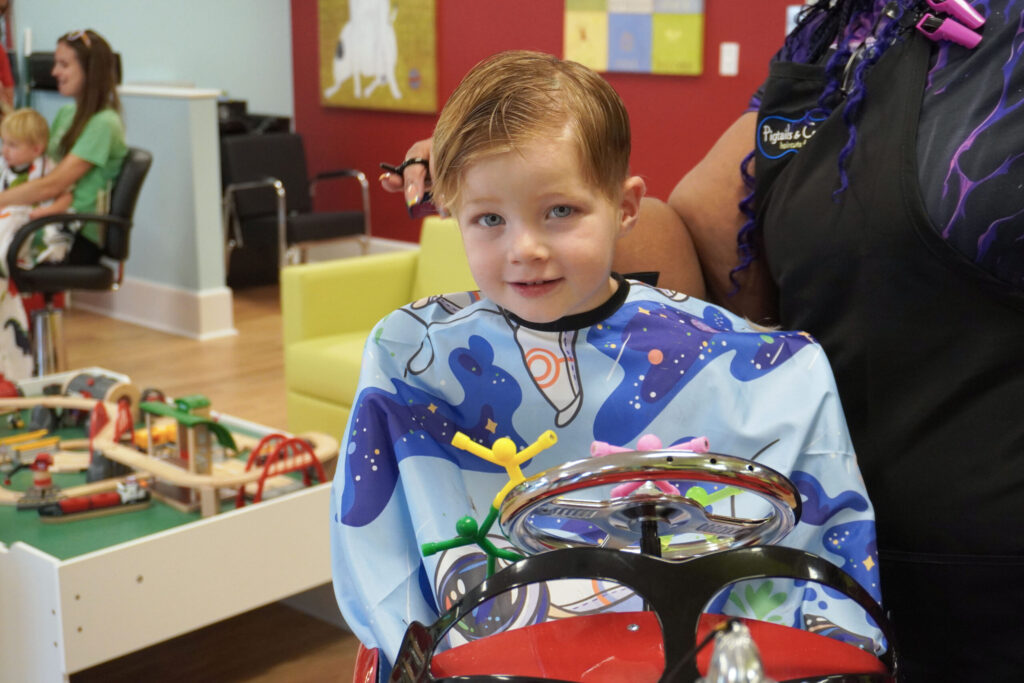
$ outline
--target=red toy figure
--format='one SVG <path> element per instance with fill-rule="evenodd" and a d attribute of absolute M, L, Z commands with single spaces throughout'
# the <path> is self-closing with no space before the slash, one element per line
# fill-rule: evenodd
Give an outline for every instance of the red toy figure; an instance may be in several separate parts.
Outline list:
<path fill-rule="evenodd" d="M 20 464 L 11 471 L 5 481 L 5 485 L 10 485 L 10 479 L 13 474 L 26 466 L 33 471 L 33 484 L 17 502 L 17 509 L 33 509 L 56 500 L 59 494 L 59 489 L 53 485 L 52 477 L 49 469 L 53 464 L 53 457 L 48 453 L 39 453 L 31 465 Z"/>
<path fill-rule="evenodd" d="M 50 491 L 53 487 L 52 477 L 50 473 L 49 469 L 53 464 L 53 457 L 48 453 L 39 453 L 30 467 L 33 472 L 33 488 L 42 493 Z"/>

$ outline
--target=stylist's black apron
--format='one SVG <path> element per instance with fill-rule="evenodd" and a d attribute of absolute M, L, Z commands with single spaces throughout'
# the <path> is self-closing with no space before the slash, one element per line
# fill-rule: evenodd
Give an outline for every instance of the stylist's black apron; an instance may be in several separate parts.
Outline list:
<path fill-rule="evenodd" d="M 810 332 L 822 343 L 832 364 L 859 461 L 876 513 L 884 607 L 892 614 L 909 681 L 1024 681 L 1024 295 L 988 275 L 949 246 L 932 226 L 918 191 L 916 133 L 931 43 L 917 35 L 890 49 L 871 70 L 857 129 L 857 142 L 848 164 L 849 187 L 834 201 L 832 192 L 839 186 L 837 158 L 848 136 L 838 109 L 796 153 L 759 144 L 757 210 L 770 271 L 779 288 L 781 325 Z M 810 65 L 774 64 L 759 116 L 759 140 L 783 142 L 796 136 L 767 135 L 761 124 L 797 121 L 814 105 L 822 86 L 822 69 Z"/>

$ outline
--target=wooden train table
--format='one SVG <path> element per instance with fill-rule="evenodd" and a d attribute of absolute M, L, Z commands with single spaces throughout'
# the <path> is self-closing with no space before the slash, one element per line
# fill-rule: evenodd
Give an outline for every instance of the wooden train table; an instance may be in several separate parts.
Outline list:
<path fill-rule="evenodd" d="M 96 428 L 98 413 L 90 413 L 93 452 L 100 450 L 123 471 L 116 479 L 86 484 L 86 474 L 79 469 L 91 459 L 85 427 L 64 424 L 35 439 L 57 456 L 14 450 L 9 443 L 29 431 L 30 409 L 24 399 L 0 398 L 0 444 L 0 478 L 10 479 L 0 495 L 0 681 L 61 681 L 80 670 L 329 582 L 328 514 L 329 486 L 322 467 L 337 456 L 337 441 L 323 434 L 302 435 L 298 449 L 291 434 L 272 435 L 268 428 L 210 411 L 197 418 L 184 417 L 170 400 L 147 417 L 136 411 L 126 435 L 125 403 L 142 403 L 130 389 L 128 401 L 93 396 L 106 407 L 107 419 L 102 428 Z M 125 510 L 98 507 L 87 514 L 74 512 L 59 520 L 45 519 L 35 507 L 18 509 L 28 490 L 41 483 L 59 487 L 58 499 L 82 501 L 102 490 L 108 497 L 126 475 L 150 488 L 153 502 L 126 501 Z M 42 394 L 43 387 L 68 386 L 86 376 L 103 379 L 99 385 L 127 386 L 127 378 L 97 368 L 21 383 L 26 397 Z M 180 441 L 177 457 L 154 452 L 155 437 L 141 449 L 138 434 L 156 436 L 154 417 L 177 422 L 177 436 L 164 442 Z M 60 398 L 83 399 L 80 392 L 46 398 L 53 412 L 87 410 L 82 403 L 61 403 Z M 230 439 L 237 447 L 206 450 L 203 424 L 219 441 Z M 24 463 L 53 460 L 53 465 L 42 475 Z M 87 447 L 79 454 L 64 452 L 65 444 L 82 445 Z"/>

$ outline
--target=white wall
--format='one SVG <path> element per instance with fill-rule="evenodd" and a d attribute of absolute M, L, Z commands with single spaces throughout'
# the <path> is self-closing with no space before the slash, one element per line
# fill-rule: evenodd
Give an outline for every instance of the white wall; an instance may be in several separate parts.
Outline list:
<path fill-rule="evenodd" d="M 57 38 L 70 30 L 90 28 L 102 34 L 121 55 L 123 74 L 122 104 L 128 143 L 152 151 L 155 160 L 136 209 L 131 254 L 126 265 L 124 286 L 115 294 L 80 294 L 75 305 L 86 305 L 112 316 L 201 339 L 232 333 L 231 292 L 224 285 L 216 106 L 213 98 L 219 90 L 229 98 L 247 100 L 250 113 L 293 116 L 290 0 L 12 0 L 13 28 L 19 55 L 23 54 L 28 33 L 33 52 L 53 52 Z M 30 104 L 50 119 L 65 99 L 55 92 L 34 92 Z M 140 84 L 186 86 L 192 91 L 166 97 L 146 95 Z"/>
<path fill-rule="evenodd" d="M 12 0 L 13 26 L 19 54 L 23 52 L 26 28 L 31 31 L 31 48 L 35 51 L 53 51 L 57 37 L 71 30 L 92 28 L 104 36 L 121 56 L 124 83 L 166 83 L 221 90 L 230 98 L 247 100 L 251 113 L 293 116 L 290 0 Z"/>

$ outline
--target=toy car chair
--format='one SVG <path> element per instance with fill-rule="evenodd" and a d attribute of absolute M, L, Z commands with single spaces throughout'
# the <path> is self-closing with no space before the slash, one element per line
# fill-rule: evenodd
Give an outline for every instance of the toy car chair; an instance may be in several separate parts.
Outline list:
<path fill-rule="evenodd" d="M 736 581 L 772 577 L 791 578 L 820 584 L 854 599 L 881 628 L 890 647 L 882 657 L 825 636 L 766 622 L 744 619 L 761 653 L 764 674 L 775 681 L 893 681 L 897 667 L 893 635 L 880 607 L 858 583 L 831 563 L 805 552 L 776 545 L 723 551 L 678 564 L 634 553 L 592 548 L 558 550 L 527 558 L 487 579 L 429 627 L 416 622 L 410 624 L 389 680 L 428 683 L 439 681 L 573 681 L 690 682 L 707 673 L 712 654 L 711 639 L 731 618 L 701 613 L 714 596 Z M 446 632 L 480 606 L 506 592 L 540 582 L 567 578 L 612 581 L 631 589 L 644 599 L 650 611 L 609 613 L 563 619 L 511 630 L 435 653 Z M 751 680 L 745 675 L 727 680 Z"/>
<path fill-rule="evenodd" d="M 306 261 L 306 246 L 337 240 L 358 239 L 363 253 L 367 251 L 371 231 L 368 181 L 364 174 L 357 169 L 339 169 L 322 172 L 309 179 L 302 137 L 295 133 L 266 133 L 223 136 L 221 142 L 221 159 L 227 284 L 234 287 L 278 282 L 278 269 L 290 263 Z M 358 182 L 362 206 L 357 210 L 315 212 L 312 199 L 318 182 L 333 178 L 349 178 Z"/>
<path fill-rule="evenodd" d="M 69 290 L 116 290 L 122 281 L 125 262 L 128 256 L 133 215 L 142 186 L 152 164 L 152 156 L 148 151 L 130 146 L 121 171 L 112 191 L 109 214 L 90 214 L 74 213 L 51 215 L 28 222 L 15 232 L 7 252 L 6 268 L 12 281 L 23 295 L 38 293 L 43 295 L 45 307 L 32 311 L 32 344 L 36 376 L 67 370 L 63 333 L 62 309 L 55 306 L 54 299 L 57 294 Z M 66 230 L 83 222 L 99 224 L 101 256 L 114 262 L 113 266 L 103 261 L 87 264 L 41 263 L 29 268 L 20 267 L 18 260 L 22 247 L 36 233 L 56 224 Z M 86 238 L 76 233 L 75 240 Z"/>
<path fill-rule="evenodd" d="M 739 621 L 751 634 L 762 657 L 756 664 L 775 681 L 893 681 L 897 670 L 895 638 L 879 605 L 857 581 L 829 561 L 801 550 L 772 545 L 792 529 L 800 515 L 800 496 L 790 480 L 772 469 L 739 457 L 667 451 L 621 452 L 603 458 L 599 469 L 590 461 L 569 462 L 529 478 L 514 488 L 500 507 L 501 528 L 513 545 L 529 554 L 468 591 L 430 627 L 415 621 L 409 626 L 389 678 L 390 682 L 477 681 L 694 681 L 709 670 L 712 637 L 728 623 Z M 768 622 L 703 613 L 714 598 L 739 581 L 778 578 L 807 582 L 850 598 L 881 632 L 888 648 L 883 656 L 817 633 Z M 646 611 L 601 612 L 508 629 L 445 650 L 444 636 L 456 625 L 477 625 L 496 599 L 535 584 L 565 579 L 612 582 L 641 597 Z M 669 481 L 723 482 L 763 498 L 772 511 L 760 521 L 717 515 L 666 485 Z M 357 660 L 355 681 L 375 681 L 378 674 L 375 653 L 361 650 Z M 553 521 L 583 519 L 600 533 L 571 537 Z M 640 483 L 628 494 L 601 500 L 606 488 Z M 715 680 L 752 680 L 743 668 L 731 672 L 740 677 Z"/>

